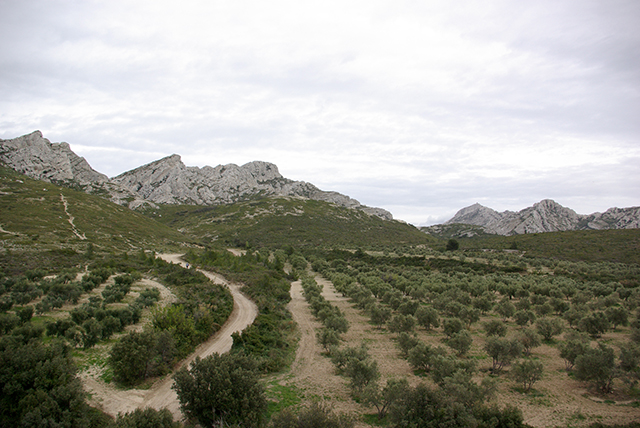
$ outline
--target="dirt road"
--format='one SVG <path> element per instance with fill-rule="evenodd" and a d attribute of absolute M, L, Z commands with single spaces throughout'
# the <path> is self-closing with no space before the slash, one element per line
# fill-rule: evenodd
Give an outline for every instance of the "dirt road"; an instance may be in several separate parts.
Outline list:
<path fill-rule="evenodd" d="M 82 378 L 85 388 L 91 395 L 92 404 L 99 406 L 108 414 L 115 416 L 119 413 L 126 413 L 139 408 L 151 407 L 157 409 L 168 408 L 177 420 L 183 419 L 176 393 L 171 388 L 173 381 L 172 377 L 168 376 L 157 382 L 148 390 L 133 389 L 129 390 L 119 390 L 114 387 L 99 380 L 90 373 L 84 372 Z M 192 355 L 180 363 L 180 366 L 191 363 L 197 357 L 203 358 L 214 353 L 224 353 L 230 350 L 233 342 L 231 337 L 232 333 L 242 330 L 252 323 L 257 315 L 257 306 L 239 291 L 240 286 L 226 281 L 222 276 L 209 272 L 201 270 L 214 283 L 223 285 L 229 288 L 234 299 L 234 308 L 227 321 L 219 331 L 206 342 L 200 345 Z M 180 259 L 180 254 L 163 254 L 158 256 L 166 261 L 176 263 L 186 267 L 186 263 Z"/>

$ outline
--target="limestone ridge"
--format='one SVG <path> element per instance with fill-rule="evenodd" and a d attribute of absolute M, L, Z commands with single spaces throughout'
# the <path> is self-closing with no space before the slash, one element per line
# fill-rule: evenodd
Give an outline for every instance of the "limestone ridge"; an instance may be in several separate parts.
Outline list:
<path fill-rule="evenodd" d="M 104 183 L 109 181 L 107 176 L 92 169 L 85 159 L 76 155 L 65 142 L 52 144 L 48 139 L 44 139 L 40 131 L 36 131 L 30 134 L 18 138 L 7 140 L 0 140 L 0 159 L 12 168 L 33 178 L 49 182 L 57 182 L 61 183 L 74 181 L 78 184 Z"/>
<path fill-rule="evenodd" d="M 66 143 L 52 143 L 43 137 L 39 130 L 30 134 L 7 140 L 0 139 L 0 161 L 10 167 L 33 178 L 80 189 L 89 193 L 107 195 L 116 203 L 134 208 L 147 204 L 184 204 L 203 205 L 226 204 L 262 196 L 275 196 L 298 197 L 324 201 L 354 209 L 389 220 L 393 219 L 392 214 L 383 209 L 364 206 L 354 199 L 336 192 L 322 191 L 312 184 L 285 178 L 280 174 L 276 165 L 258 161 L 239 166 L 232 164 L 213 167 L 188 167 L 183 164 L 179 155 L 172 155 L 124 173 L 111 179 L 93 169 L 84 158 L 77 156 Z"/>
<path fill-rule="evenodd" d="M 582 215 L 549 199 L 545 199 L 529 207 L 517 212 L 505 211 L 501 213 L 476 203 L 457 212 L 455 216 L 444 224 L 464 224 L 482 226 L 486 232 L 501 235 L 513 235 L 529 233 L 537 233 L 558 231 L 616 229 L 640 228 L 640 207 L 622 208 L 611 208 L 605 212 Z"/>
<path fill-rule="evenodd" d="M 322 191 L 312 184 L 306 182 L 287 179 L 280 174 L 276 165 L 266 162 L 256 161 L 240 166 L 233 164 L 221 165 L 214 167 L 206 166 L 202 168 L 185 166 L 179 155 L 175 154 L 114 177 L 112 181 L 135 193 L 144 200 L 160 204 L 184 204 L 205 205 L 226 204 L 262 196 L 275 196 L 298 197 L 324 201 L 349 208 L 357 209 L 388 220 L 392 220 L 392 215 L 383 209 L 364 206 L 354 199 L 336 192 Z"/>
<path fill-rule="evenodd" d="M 109 195 L 114 202 L 122 205 L 139 206 L 145 202 L 126 189 L 113 183 L 107 176 L 94 170 L 84 158 L 77 155 L 71 150 L 67 142 L 52 143 L 42 135 L 41 131 L 35 131 L 29 134 L 13 139 L 4 140 L 0 138 L 0 162 L 15 170 L 32 178 L 69 187 L 76 188 L 92 194 Z"/>

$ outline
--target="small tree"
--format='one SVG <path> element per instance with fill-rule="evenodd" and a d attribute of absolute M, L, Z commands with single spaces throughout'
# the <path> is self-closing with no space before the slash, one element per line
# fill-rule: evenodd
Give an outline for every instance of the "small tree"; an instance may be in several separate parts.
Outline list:
<path fill-rule="evenodd" d="M 262 385 L 258 380 L 257 366 L 253 360 L 243 355 L 227 353 L 223 355 L 214 354 L 203 359 L 198 358 L 191 364 L 189 369 L 183 367 L 175 373 L 173 389 L 176 390 L 182 411 L 185 415 L 198 421 L 201 425 L 209 427 L 239 424 L 246 427 L 256 427 L 261 425 L 267 408 L 267 403 Z"/>
<path fill-rule="evenodd" d="M 556 335 L 562 333 L 563 329 L 563 325 L 561 320 L 557 318 L 541 318 L 536 321 L 536 327 L 537 331 L 544 339 L 548 341 L 552 339 Z"/>
<path fill-rule="evenodd" d="M 628 319 L 628 311 L 624 307 L 618 306 L 613 306 L 615 307 L 610 307 L 605 310 L 605 314 L 612 326 L 614 331 L 618 325 L 626 326 L 629 324 Z"/>
<path fill-rule="evenodd" d="M 503 321 L 505 321 L 511 317 L 515 314 L 516 310 L 515 306 L 507 299 L 503 299 L 495 308 L 496 312 L 503 317 Z"/>
<path fill-rule="evenodd" d="M 379 379 L 380 375 L 376 361 L 368 357 L 366 359 L 352 358 L 348 360 L 343 373 L 350 379 L 350 386 L 354 395 L 359 396 L 367 386 L 375 382 Z"/>
<path fill-rule="evenodd" d="M 485 345 L 485 349 L 487 353 L 492 359 L 492 373 L 498 373 L 514 359 L 520 356 L 522 352 L 522 346 L 520 342 L 516 340 L 511 340 L 504 338 L 497 338 L 493 337 L 488 339 Z"/>
<path fill-rule="evenodd" d="M 378 419 L 383 419 L 386 415 L 390 407 L 395 403 L 403 399 L 406 395 L 409 389 L 409 385 L 406 378 L 402 378 L 400 379 L 388 379 L 384 388 L 380 389 L 377 384 L 371 384 L 364 390 L 363 395 L 364 402 L 375 407 L 378 413 Z"/>
<path fill-rule="evenodd" d="M 410 350 L 421 342 L 415 336 L 405 332 L 403 332 L 397 335 L 397 343 L 400 350 L 401 355 L 406 358 Z"/>
<path fill-rule="evenodd" d="M 584 354 L 577 356 L 575 364 L 575 375 L 578 380 L 590 381 L 603 392 L 607 393 L 611 392 L 611 388 L 615 374 L 615 357 L 613 349 L 603 344 L 599 344 L 599 348 L 589 348 Z"/>
<path fill-rule="evenodd" d="M 440 347 L 432 347 L 431 345 L 421 342 L 409 350 L 408 357 L 409 362 L 415 369 L 422 370 L 426 373 L 430 371 L 434 362 L 437 357 L 446 355 L 446 351 Z"/>
<path fill-rule="evenodd" d="M 424 306 L 420 306 L 417 310 L 415 314 L 418 324 L 428 330 L 439 327 L 440 321 L 439 314 L 437 310 L 431 307 Z"/>
<path fill-rule="evenodd" d="M 523 385 L 523 389 L 527 392 L 532 388 L 533 384 L 542 378 L 543 369 L 543 365 L 540 361 L 527 360 L 523 360 L 514 364 L 511 370 L 512 375 L 515 380 Z"/>
<path fill-rule="evenodd" d="M 369 307 L 369 312 L 371 319 L 372 323 L 380 329 L 390 319 L 392 315 L 392 310 L 388 307 L 378 304 L 374 304 Z"/>
<path fill-rule="evenodd" d="M 388 327 L 389 331 L 398 333 L 403 332 L 408 332 L 412 331 L 415 327 L 416 323 L 416 317 L 409 315 L 396 314 L 388 323 Z"/>
<path fill-rule="evenodd" d="M 573 334 L 565 341 L 559 344 L 560 355 L 565 361 L 565 366 L 566 370 L 571 370 L 574 366 L 577 357 L 585 353 L 589 348 L 589 339 L 583 334 Z"/>
<path fill-rule="evenodd" d="M 533 324 L 536 320 L 536 316 L 534 312 L 530 310 L 520 310 L 514 313 L 513 317 L 517 325 L 524 327 L 529 323 Z"/>
<path fill-rule="evenodd" d="M 323 328 L 316 332 L 316 335 L 318 343 L 323 346 L 326 352 L 329 352 L 332 347 L 339 345 L 340 341 L 340 336 L 338 332 L 332 329 L 328 328 Z"/>
<path fill-rule="evenodd" d="M 601 312 L 596 312 L 582 318 L 578 323 L 579 330 L 588 333 L 591 337 L 596 338 L 600 337 L 604 333 L 610 328 L 610 324 L 609 320 L 605 314 Z"/>
<path fill-rule="evenodd" d="M 517 337 L 517 338 L 523 346 L 524 353 L 527 358 L 529 356 L 532 349 L 541 345 L 541 340 L 539 335 L 532 329 L 523 329 Z"/>
<path fill-rule="evenodd" d="M 466 354 L 470 350 L 473 340 L 471 334 L 467 330 L 463 330 L 459 332 L 454 334 L 453 334 L 451 338 L 446 341 L 447 345 L 457 352 L 457 356 L 462 356 Z"/>
<path fill-rule="evenodd" d="M 485 329 L 487 337 L 495 336 L 500 337 L 504 337 L 507 332 L 507 328 L 503 321 L 497 320 L 491 320 L 483 324 Z"/>
<path fill-rule="evenodd" d="M 443 320 L 443 330 L 444 334 L 450 338 L 455 334 L 463 330 L 464 329 L 464 325 L 460 319 L 456 318 L 452 318 Z"/>

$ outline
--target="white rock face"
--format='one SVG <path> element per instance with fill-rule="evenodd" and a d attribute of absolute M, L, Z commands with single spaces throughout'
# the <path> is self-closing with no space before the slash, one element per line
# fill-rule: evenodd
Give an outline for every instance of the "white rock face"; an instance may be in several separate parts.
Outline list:
<path fill-rule="evenodd" d="M 108 193 L 114 202 L 134 208 L 144 204 L 183 204 L 206 205 L 233 203 L 259 196 L 292 196 L 324 201 L 365 212 L 389 220 L 393 218 L 389 212 L 380 208 L 366 207 L 354 199 L 336 192 L 326 192 L 309 183 L 287 179 L 280 174 L 276 165 L 270 163 L 257 161 L 240 166 L 232 164 L 214 167 L 206 166 L 202 168 L 185 166 L 179 155 L 175 154 L 124 173 L 111 179 L 92 169 L 85 159 L 76 155 L 66 143 L 51 143 L 43 137 L 39 130 L 30 134 L 10 140 L 0 140 L 0 161 L 12 168 L 33 178 L 65 185 L 75 185 L 90 193 Z"/>
<path fill-rule="evenodd" d="M 612 208 L 603 213 L 596 213 L 588 215 L 579 215 L 574 211 L 559 204 L 552 200 L 546 199 L 529 207 L 517 212 L 506 211 L 501 213 L 478 204 L 461 209 L 453 218 L 444 224 L 451 224 L 458 223 L 482 226 L 486 232 L 502 235 L 512 235 L 530 233 L 592 229 L 617 229 L 640 228 L 640 207 L 622 208 Z"/>
<path fill-rule="evenodd" d="M 33 133 L 9 140 L 0 140 L 0 161 L 15 170 L 36 179 L 67 186 L 78 187 L 88 193 L 99 194 L 108 193 L 114 202 L 122 205 L 126 204 L 133 208 L 145 203 L 137 195 L 122 187 L 112 183 L 107 176 L 94 170 L 83 157 L 77 156 L 70 148 L 69 143 L 52 143 L 41 134 L 40 130 Z"/>
<path fill-rule="evenodd" d="M 36 131 L 30 134 L 9 140 L 0 140 L 0 160 L 15 170 L 34 178 L 49 182 L 69 182 L 74 181 L 81 185 L 88 185 L 94 183 L 102 183 L 110 181 L 107 176 L 92 169 L 85 159 L 76 155 L 65 142 L 52 144 L 49 140 L 45 139 L 40 131 Z"/>
<path fill-rule="evenodd" d="M 222 165 L 215 167 L 206 166 L 202 168 L 185 166 L 179 155 L 175 154 L 132 170 L 113 178 L 113 182 L 135 193 L 145 200 L 160 204 L 187 204 L 206 205 L 230 203 L 249 199 L 259 196 L 293 196 L 325 201 L 349 208 L 358 209 L 385 219 L 392 219 L 392 215 L 383 209 L 364 206 L 354 199 L 336 192 L 326 192 L 309 183 L 287 179 L 280 174 L 276 165 L 266 162 L 256 161 L 240 166 L 234 164 Z"/>

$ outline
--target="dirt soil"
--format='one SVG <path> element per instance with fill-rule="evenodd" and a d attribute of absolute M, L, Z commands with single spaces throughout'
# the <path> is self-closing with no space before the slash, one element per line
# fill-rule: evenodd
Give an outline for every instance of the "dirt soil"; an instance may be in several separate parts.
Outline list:
<path fill-rule="evenodd" d="M 509 377 L 508 368 L 497 378 L 498 386 L 497 396 L 489 402 L 501 406 L 508 404 L 514 405 L 521 409 L 526 423 L 535 427 L 570 426 L 587 426 L 595 422 L 607 424 L 624 424 L 634 421 L 640 421 L 640 409 L 629 406 L 629 397 L 618 397 L 615 393 L 604 397 L 586 388 L 584 383 L 569 378 L 556 348 L 546 344 L 532 350 L 532 356 L 545 364 L 545 377 L 536 384 L 534 393 L 524 394 L 517 390 L 515 382 Z M 289 372 L 275 377 L 279 384 L 293 386 L 300 390 L 304 400 L 319 399 L 331 406 L 337 413 L 359 414 L 374 413 L 374 409 L 367 408 L 351 399 L 347 379 L 336 374 L 332 363 L 316 340 L 315 331 L 322 326 L 313 316 L 303 296 L 300 280 L 292 283 L 291 292 L 292 299 L 288 307 L 300 330 L 300 340 L 295 360 Z M 368 318 L 345 298 L 336 292 L 332 283 L 316 275 L 316 281 L 323 286 L 324 298 L 340 309 L 349 322 L 349 331 L 343 335 L 344 346 L 358 346 L 363 342 L 367 344 L 371 356 L 377 361 L 381 376 L 380 384 L 384 385 L 388 378 L 406 377 L 411 385 L 415 385 L 421 382 L 430 383 L 428 378 L 415 376 L 409 363 L 400 357 L 394 339 L 395 335 L 371 325 Z M 492 363 L 482 348 L 484 344 L 484 334 L 479 332 L 481 325 L 476 325 L 472 331 L 475 342 L 468 358 L 476 358 L 480 372 L 485 374 Z M 419 328 L 419 338 L 436 346 L 446 346 L 441 341 L 443 334 L 428 333 Z M 355 426 L 363 427 L 368 425 L 358 421 Z"/>
<path fill-rule="evenodd" d="M 120 413 L 126 413 L 139 408 L 151 407 L 156 409 L 167 408 L 171 411 L 176 420 L 182 420 L 183 416 L 180 411 L 176 393 L 171 387 L 174 380 L 169 376 L 158 380 L 148 389 L 136 389 L 122 390 L 102 381 L 97 370 L 88 370 L 81 374 L 85 390 L 91 394 L 91 404 L 100 408 L 108 414 L 115 417 Z M 257 306 L 239 291 L 241 285 L 228 282 L 220 275 L 205 271 L 200 271 L 215 283 L 227 286 L 230 290 L 234 299 L 234 308 L 227 321 L 219 331 L 206 342 L 200 345 L 190 357 L 181 362 L 180 366 L 191 363 L 196 357 L 203 358 L 214 353 L 224 353 L 230 350 L 233 342 L 231 337 L 232 333 L 242 330 L 252 323 L 257 314 Z M 180 264 L 186 267 L 186 263 L 180 259 L 180 254 L 164 254 L 158 256 L 169 262 Z M 157 283 L 152 284 L 160 289 L 163 297 L 168 296 L 162 293 L 166 288 Z"/>
<path fill-rule="evenodd" d="M 515 389 L 515 383 L 508 377 L 508 369 L 497 378 L 498 394 L 491 402 L 499 405 L 510 404 L 515 405 L 522 410 L 526 423 L 536 427 L 565 426 L 587 426 L 595 422 L 607 424 L 624 423 L 640 420 L 640 409 L 630 407 L 628 397 L 607 396 L 603 397 L 585 388 L 585 384 L 569 378 L 555 347 L 543 345 L 532 350 L 532 355 L 545 363 L 545 377 L 535 385 L 536 393 L 522 394 Z M 333 364 L 317 343 L 315 333 L 322 326 L 313 316 L 303 296 L 300 280 L 292 283 L 288 308 L 299 327 L 300 339 L 295 359 L 290 370 L 267 379 L 299 390 L 303 401 L 322 400 L 339 413 L 358 414 L 375 412 L 351 399 L 347 379 L 336 374 Z M 323 288 L 324 297 L 343 312 L 350 325 L 349 331 L 343 335 L 344 346 L 358 346 L 363 342 L 367 344 L 370 354 L 377 362 L 382 377 L 380 382 L 383 386 L 387 378 L 406 377 L 413 386 L 421 382 L 430 382 L 427 378 L 415 376 L 409 363 L 400 357 L 394 340 L 395 335 L 371 325 L 361 311 L 353 307 L 348 299 L 337 293 L 331 283 L 317 275 L 316 280 Z M 149 390 L 119 390 L 101 381 L 96 373 L 84 372 L 83 377 L 86 389 L 92 394 L 92 403 L 112 415 L 148 406 L 158 409 L 168 407 L 177 419 L 182 419 L 175 393 L 171 388 L 172 378 L 158 380 Z M 218 275 L 202 271 L 215 282 L 228 285 L 234 297 L 234 310 L 228 321 L 218 333 L 199 347 L 193 355 L 181 364 L 188 364 L 197 356 L 203 357 L 214 352 L 227 352 L 232 346 L 231 333 L 243 329 L 253 321 L 257 312 L 256 306 L 238 291 L 238 285 L 230 284 Z M 471 330 L 475 341 L 468 358 L 476 358 L 481 372 L 486 371 L 491 363 L 482 349 L 485 335 L 478 331 L 481 327 L 477 325 Z M 420 339 L 443 347 L 441 334 L 427 333 L 422 329 L 417 329 Z M 164 260 L 185 265 L 178 254 L 161 255 Z M 357 420 L 356 428 L 369 426 Z"/>

